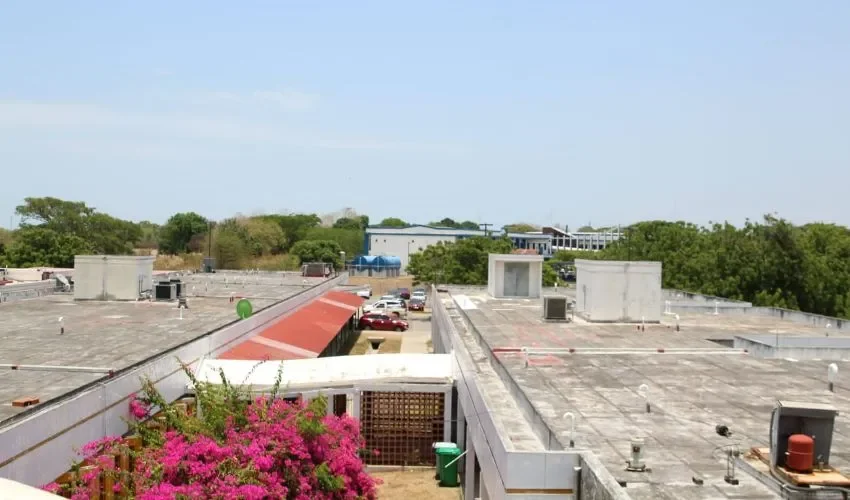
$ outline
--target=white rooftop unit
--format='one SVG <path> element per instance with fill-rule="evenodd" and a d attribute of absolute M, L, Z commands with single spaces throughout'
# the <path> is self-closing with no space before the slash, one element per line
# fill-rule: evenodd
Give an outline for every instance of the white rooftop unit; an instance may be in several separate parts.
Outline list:
<path fill-rule="evenodd" d="M 542 277 L 543 255 L 495 254 L 489 254 L 488 285 L 488 291 L 491 296 L 497 298 L 519 297 L 530 298 L 540 298 L 542 294 Z"/>
<path fill-rule="evenodd" d="M 661 276 L 662 268 L 661 262 L 635 261 L 613 261 L 575 260 L 576 274 L 576 313 L 587 321 L 598 322 L 660 322 L 662 313 Z"/>
<path fill-rule="evenodd" d="M 143 293 L 152 290 L 154 256 L 77 255 L 74 261 L 74 300 L 137 300 Z"/>

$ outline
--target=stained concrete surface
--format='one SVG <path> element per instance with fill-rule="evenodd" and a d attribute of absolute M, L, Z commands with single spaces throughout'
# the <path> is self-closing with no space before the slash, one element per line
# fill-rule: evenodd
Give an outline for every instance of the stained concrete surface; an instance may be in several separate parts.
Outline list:
<path fill-rule="evenodd" d="M 323 281 L 313 278 L 305 281 L 300 276 L 264 273 L 260 275 L 190 275 L 182 277 L 187 286 L 188 310 L 184 311 L 182 320 L 176 302 L 116 302 L 74 301 L 70 295 L 62 294 L 13 302 L 0 306 L 0 364 L 55 365 L 98 367 L 119 370 L 176 346 L 236 320 L 235 305 L 229 301 L 230 294 L 248 298 L 256 311 Z M 20 397 L 35 396 L 43 403 L 97 379 L 104 375 L 75 372 L 53 372 L 4 369 L 0 374 L 0 423 L 23 410 L 11 406 L 11 401 Z M 60 335 L 59 317 L 63 318 L 65 333 Z"/>
<path fill-rule="evenodd" d="M 769 415 L 777 399 L 832 404 L 839 409 L 832 449 L 832 465 L 850 473 L 850 423 L 844 415 L 850 412 L 850 383 L 839 381 L 835 394 L 826 390 L 827 361 L 800 361 L 757 359 L 742 353 L 717 353 L 724 348 L 709 339 L 724 339 L 747 333 L 769 333 L 782 336 L 824 336 L 822 329 L 768 318 L 703 315 L 680 317 L 680 332 L 671 321 L 640 330 L 634 325 L 594 325 L 583 323 L 551 323 L 543 320 L 540 301 L 488 299 L 485 292 L 464 287 L 451 293 L 465 295 L 463 315 L 484 341 L 477 349 L 496 359 L 508 372 L 552 432 L 565 444 L 570 438 L 569 422 L 561 416 L 568 411 L 576 415 L 576 447 L 590 449 L 614 476 L 627 484 L 624 490 L 634 499 L 776 498 L 775 494 L 754 478 L 738 470 L 739 486 L 728 485 L 723 479 L 726 470 L 725 447 L 734 444 L 745 450 L 753 446 L 768 446 Z M 581 348 L 687 347 L 698 350 L 693 354 L 583 352 Z M 528 366 L 520 353 L 492 353 L 492 348 L 515 346 L 577 348 L 573 354 L 567 352 L 530 356 Z M 625 471 L 632 437 L 644 438 L 644 459 L 652 472 L 637 473 Z M 732 440 L 716 435 L 715 425 L 724 423 L 733 430 Z M 641 384 L 647 384 L 651 413 L 646 413 L 646 402 L 638 389 Z M 839 373 L 850 371 L 849 362 L 839 362 Z M 701 353 L 698 349 L 710 349 L 713 354 Z M 693 478 L 703 479 L 701 486 L 694 483 Z"/>

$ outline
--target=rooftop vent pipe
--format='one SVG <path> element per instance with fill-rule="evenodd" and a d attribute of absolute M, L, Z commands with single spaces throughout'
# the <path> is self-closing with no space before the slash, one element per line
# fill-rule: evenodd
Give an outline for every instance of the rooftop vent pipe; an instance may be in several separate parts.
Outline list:
<path fill-rule="evenodd" d="M 574 449 L 575 444 L 574 440 L 575 432 L 575 415 L 571 412 L 567 412 L 563 414 L 562 418 L 566 419 L 569 418 L 570 420 L 570 434 L 569 447 Z"/>
<path fill-rule="evenodd" d="M 651 405 L 649 399 L 648 393 L 650 388 L 645 384 L 641 384 L 638 388 L 638 394 L 644 398 L 645 403 L 646 413 L 651 413 Z"/>
<path fill-rule="evenodd" d="M 830 392 L 834 392 L 834 383 L 836 382 L 838 374 L 838 367 L 836 363 L 832 363 L 828 365 L 828 372 L 827 376 L 828 380 L 828 388 Z"/>

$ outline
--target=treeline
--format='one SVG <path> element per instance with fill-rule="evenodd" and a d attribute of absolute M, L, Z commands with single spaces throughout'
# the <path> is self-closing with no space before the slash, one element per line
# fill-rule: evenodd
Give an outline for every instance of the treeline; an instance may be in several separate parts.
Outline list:
<path fill-rule="evenodd" d="M 22 221 L 15 231 L 0 230 L 0 264 L 9 267 L 72 267 L 75 255 L 86 254 L 127 255 L 157 251 L 159 267 L 188 268 L 200 267 L 201 256 L 210 254 L 215 257 L 219 268 L 255 268 L 285 270 L 297 269 L 302 261 L 326 261 L 341 267 L 341 251 L 350 259 L 362 251 L 364 232 L 370 221 L 367 216 L 336 217 L 329 227 L 317 214 L 239 216 L 215 222 L 193 212 L 177 213 L 161 225 L 146 221 L 136 222 L 119 219 L 98 211 L 82 202 L 46 198 L 27 198 L 15 211 Z"/>
<path fill-rule="evenodd" d="M 749 221 L 739 228 L 725 222 L 704 227 L 684 222 L 650 221 L 638 223 L 624 229 L 622 239 L 599 252 L 579 251 L 558 251 L 544 268 L 544 285 L 552 286 L 558 276 L 553 268 L 575 259 L 634 260 L 659 261 L 663 263 L 663 286 L 751 302 L 756 305 L 796 309 L 823 315 L 850 318 L 850 229 L 835 224 L 818 223 L 796 226 L 785 220 L 766 215 L 762 222 Z M 510 241 L 471 238 L 458 242 L 432 246 L 412 256 L 408 269 L 417 281 L 484 285 L 487 280 L 487 253 L 509 253 Z"/>

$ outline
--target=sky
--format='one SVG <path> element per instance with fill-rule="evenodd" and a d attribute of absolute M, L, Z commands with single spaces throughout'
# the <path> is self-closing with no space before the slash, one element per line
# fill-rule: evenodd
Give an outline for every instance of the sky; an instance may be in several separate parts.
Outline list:
<path fill-rule="evenodd" d="M 10 225 L 15 208 L 26 196 L 50 196 L 81 201 L 120 218 L 163 222 L 174 212 L 193 211 L 217 220 L 239 213 L 332 212 L 349 206 L 375 220 L 393 216 L 418 224 L 449 217 L 502 225 L 514 222 L 606 226 L 652 219 L 741 222 L 774 212 L 795 222 L 825 221 L 850 224 L 850 3 L 845 0 L 655 1 L 367 1 L 289 1 L 81 2 L 0 0 L 0 225 Z"/>

